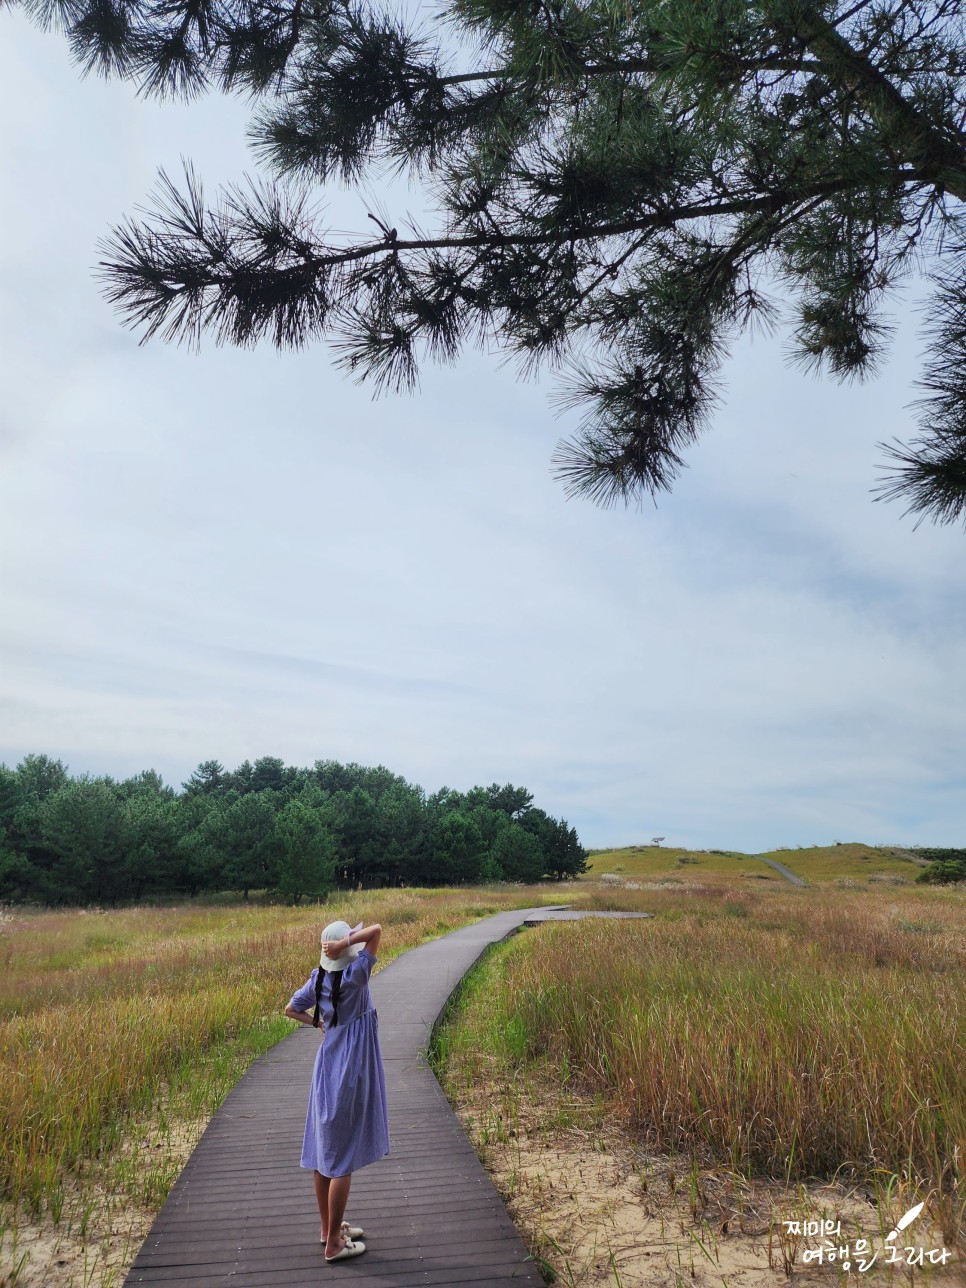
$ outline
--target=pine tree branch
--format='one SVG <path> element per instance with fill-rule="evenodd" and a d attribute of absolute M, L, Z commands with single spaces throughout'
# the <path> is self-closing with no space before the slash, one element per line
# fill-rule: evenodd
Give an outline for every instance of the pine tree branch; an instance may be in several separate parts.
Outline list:
<path fill-rule="evenodd" d="M 914 166 L 921 179 L 941 185 L 960 200 L 966 201 L 966 136 L 958 129 L 952 139 L 937 129 L 868 58 L 861 54 L 818 12 L 801 11 L 795 22 L 782 18 L 775 23 L 810 50 L 828 72 L 835 73 L 845 86 L 852 88 L 888 138 L 893 142 L 905 162 Z"/>
<path fill-rule="evenodd" d="M 949 525 L 962 520 L 966 526 L 966 435 L 919 439 L 912 448 L 898 442 L 877 444 L 893 462 L 887 467 L 891 474 L 880 479 L 875 500 L 908 502 L 904 514 L 918 514 L 916 528 L 927 517 L 937 524 Z"/>
<path fill-rule="evenodd" d="M 436 182 L 440 235 L 412 227 L 402 239 L 388 214 L 355 240 L 319 228 L 307 209 L 309 185 L 267 186 L 254 196 L 231 190 L 209 210 L 190 174 L 186 198 L 169 185 L 143 223 L 126 222 L 102 248 L 105 289 L 129 325 L 172 339 L 195 341 L 204 333 L 245 346 L 267 335 L 280 348 L 333 337 L 348 369 L 398 389 L 415 381 L 416 352 L 451 360 L 467 335 L 503 345 L 528 364 L 568 365 L 592 352 L 603 368 L 579 375 L 574 405 L 585 404 L 584 439 L 561 456 L 568 487 L 606 499 L 668 487 L 716 400 L 716 375 L 728 339 L 771 311 L 754 270 L 774 271 L 797 295 L 799 358 L 845 377 L 871 370 L 888 327 L 878 312 L 886 291 L 926 249 L 964 246 L 966 188 L 966 61 L 960 0 L 713 0 L 614 5 L 608 0 L 448 0 L 449 16 L 475 44 L 471 62 L 454 62 L 448 47 L 400 6 L 376 7 L 376 0 L 0 0 L 21 5 L 42 25 L 56 12 L 81 63 L 126 76 L 151 92 L 188 94 L 212 83 L 266 97 L 252 137 L 276 173 L 317 181 L 369 179 L 384 162 Z M 920 443 L 893 454 L 900 467 L 890 495 L 905 494 L 942 521 L 966 508 L 966 290 L 939 296 L 933 310 L 956 327 L 940 336 L 926 374 L 931 396 Z"/>
<path fill-rule="evenodd" d="M 699 203 L 674 209 L 659 209 L 636 219 L 594 223 L 542 232 L 506 232 L 501 230 L 465 235 L 407 239 L 386 235 L 376 241 L 317 252 L 304 237 L 291 249 L 299 264 L 273 270 L 273 277 L 280 285 L 288 274 L 304 280 L 306 271 L 322 274 L 341 267 L 382 256 L 422 251 L 507 249 L 593 242 L 649 230 L 669 228 L 683 222 L 758 213 L 774 214 L 855 188 L 853 179 L 835 178 L 794 189 L 779 189 L 757 197 Z M 146 288 L 160 289 L 159 265 L 146 260 L 144 253 L 152 241 L 150 232 L 145 236 L 137 226 L 129 224 L 116 231 L 114 239 L 103 243 L 105 249 L 117 252 L 119 257 L 98 262 L 99 275 L 109 282 L 108 299 L 119 301 L 122 284 L 129 291 L 133 279 L 140 278 Z M 225 259 L 222 236 L 213 241 L 200 220 L 179 230 L 184 239 L 201 244 L 210 255 L 210 265 L 192 264 L 183 286 L 193 291 L 208 287 L 229 288 L 236 278 L 239 266 Z M 163 277 L 165 293 L 178 290 L 176 266 L 169 261 Z M 897 182 L 923 183 L 914 170 L 898 173 Z M 163 173 L 162 182 L 169 194 L 177 190 Z M 247 272 L 252 264 L 240 266 Z"/>
<path fill-rule="evenodd" d="M 835 18 L 834 22 L 830 23 L 830 26 L 837 29 L 852 18 L 858 13 L 870 7 L 875 0 L 857 0 L 857 3 L 840 15 Z"/>
<path fill-rule="evenodd" d="M 664 69 L 664 64 L 658 59 L 651 56 L 634 59 L 601 59 L 594 62 L 578 62 L 574 68 L 581 76 L 592 78 L 616 75 L 651 75 Z M 821 61 L 766 55 L 758 58 L 732 59 L 731 66 L 737 71 L 748 73 L 764 71 L 777 71 L 785 73 L 814 72 L 822 70 Z M 467 84 L 475 82 L 519 77 L 518 69 L 505 67 L 451 75 L 437 76 L 433 82 L 440 86 Z"/>

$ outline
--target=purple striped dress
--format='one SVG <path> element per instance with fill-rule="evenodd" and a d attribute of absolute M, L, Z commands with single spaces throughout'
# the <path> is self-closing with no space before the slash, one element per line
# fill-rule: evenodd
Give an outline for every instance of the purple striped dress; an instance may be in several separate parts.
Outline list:
<path fill-rule="evenodd" d="M 326 1029 L 314 1064 L 300 1165 L 330 1178 L 347 1175 L 388 1155 L 390 1147 L 385 1083 L 378 1033 L 378 1018 L 370 997 L 369 979 L 375 958 L 364 948 L 343 972 L 338 1009 L 338 1023 L 334 1028 L 331 994 L 332 972 L 325 972 L 321 996 L 320 1017 Z M 304 986 L 293 995 L 290 1004 L 296 1010 L 312 1013 L 315 1005 L 316 968 Z"/>

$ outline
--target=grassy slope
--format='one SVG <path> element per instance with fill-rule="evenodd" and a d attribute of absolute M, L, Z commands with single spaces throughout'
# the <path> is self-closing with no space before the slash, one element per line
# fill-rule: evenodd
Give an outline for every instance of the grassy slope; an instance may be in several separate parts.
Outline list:
<path fill-rule="evenodd" d="M 900 850 L 889 847 L 872 847 L 858 842 L 832 846 L 772 850 L 756 856 L 733 852 L 691 851 L 678 847 L 639 845 L 592 852 L 588 860 L 589 875 L 596 878 L 607 872 L 634 881 L 653 881 L 673 877 L 703 882 L 775 880 L 780 883 L 784 878 L 761 859 L 774 859 L 812 884 L 825 884 L 846 880 L 863 882 L 884 877 L 914 882 L 921 866 Z"/>
<path fill-rule="evenodd" d="M 749 880 L 783 880 L 777 872 L 753 856 L 687 850 L 679 847 L 630 846 L 618 849 L 592 853 L 588 859 L 589 875 L 595 878 L 607 873 L 618 875 L 626 880 L 647 882 L 671 878 L 690 881 L 737 882 L 743 884 Z"/>
<path fill-rule="evenodd" d="M 921 868 L 921 864 L 900 849 L 893 847 L 873 847 L 860 843 L 844 843 L 839 845 L 765 852 L 764 856 L 781 862 L 793 872 L 816 884 L 821 884 L 844 878 L 867 881 L 872 877 L 887 875 L 914 882 Z"/>

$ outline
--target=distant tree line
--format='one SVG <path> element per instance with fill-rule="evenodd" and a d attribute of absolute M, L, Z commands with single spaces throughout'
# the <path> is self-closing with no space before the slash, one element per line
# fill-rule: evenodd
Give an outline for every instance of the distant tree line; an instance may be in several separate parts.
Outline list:
<path fill-rule="evenodd" d="M 929 866 L 924 868 L 917 878 L 917 882 L 935 884 L 950 884 L 966 880 L 966 849 L 944 848 L 926 848 L 918 847 L 913 850 L 920 858 L 929 860 Z"/>
<path fill-rule="evenodd" d="M 0 899 L 55 904 L 113 903 L 226 891 L 267 890 L 294 902 L 321 896 L 334 887 L 435 886 L 505 880 L 527 882 L 570 877 L 586 871 L 586 854 L 573 827 L 534 806 L 532 794 L 523 787 L 491 785 L 461 792 L 445 787 L 430 795 L 383 766 L 372 768 L 325 759 L 308 768 L 287 767 L 279 757 L 264 757 L 229 771 L 214 759 L 201 763 L 178 793 L 151 769 L 119 782 L 110 777 L 71 776 L 62 761 L 30 754 L 14 770 L 0 764 Z"/>

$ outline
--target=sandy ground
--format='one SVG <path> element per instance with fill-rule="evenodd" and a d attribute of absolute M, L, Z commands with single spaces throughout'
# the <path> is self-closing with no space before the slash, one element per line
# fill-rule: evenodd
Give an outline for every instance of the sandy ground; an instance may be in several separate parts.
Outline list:
<path fill-rule="evenodd" d="M 67 1188 L 60 1221 L 55 1224 L 49 1215 L 39 1222 L 7 1209 L 0 1208 L 0 1288 L 119 1288 L 154 1220 L 156 1209 L 111 1192 L 104 1183 L 114 1159 L 103 1164 L 104 1177 L 93 1175 Z M 175 1176 L 180 1172 L 205 1128 L 208 1119 L 201 1118 L 193 1121 L 172 1123 L 163 1133 L 145 1125 L 123 1152 L 129 1160 L 133 1152 L 145 1167 L 160 1168 Z"/>
<path fill-rule="evenodd" d="M 778 1184 L 748 1183 L 719 1167 L 692 1168 L 690 1159 L 647 1154 L 590 1100 L 562 1100 L 559 1087 L 530 1085 L 523 1108 L 502 1119 L 492 1086 L 458 1102 L 456 1108 L 532 1254 L 567 1288 L 773 1288 L 791 1283 L 802 1288 L 859 1288 L 867 1282 L 882 1287 L 921 1283 L 941 1288 L 966 1287 L 966 1265 L 959 1250 L 943 1265 L 928 1265 L 928 1252 L 941 1253 L 942 1235 L 920 1217 L 897 1243 L 923 1250 L 925 1266 L 885 1265 L 884 1235 L 909 1204 L 899 1201 L 882 1220 L 866 1189 L 834 1184 L 787 1188 Z M 119 1288 L 154 1218 L 155 1210 L 110 1192 L 94 1175 L 67 1193 L 60 1223 L 32 1221 L 0 1208 L 0 1288 Z M 206 1119 L 172 1124 L 163 1134 L 146 1123 L 125 1151 L 141 1167 L 181 1170 L 205 1127 Z M 846 1272 L 841 1262 L 807 1263 L 802 1254 L 821 1245 L 819 1237 L 796 1235 L 783 1224 L 808 1218 L 840 1222 L 841 1234 L 831 1242 L 855 1250 L 857 1238 L 864 1237 L 877 1257 L 866 1271 L 854 1254 Z"/>
<path fill-rule="evenodd" d="M 746 1182 L 722 1168 L 700 1167 L 693 1173 L 690 1160 L 652 1155 L 633 1145 L 617 1124 L 597 1112 L 593 1127 L 559 1126 L 560 1089 L 546 1088 L 542 1104 L 539 1089 L 502 1132 L 494 1122 L 493 1100 L 457 1104 L 458 1112 L 531 1252 L 557 1275 L 556 1282 L 569 1288 L 609 1285 L 618 1288 L 777 1288 L 790 1282 L 803 1288 L 924 1283 L 946 1288 L 966 1286 L 966 1267 L 961 1252 L 952 1250 L 946 1264 L 929 1266 L 928 1252 L 940 1257 L 943 1237 L 920 1216 L 898 1239 L 900 1260 L 888 1267 L 884 1239 L 892 1225 L 881 1227 L 875 1205 L 865 1188 L 815 1183 L 805 1187 Z M 852 1253 L 847 1271 L 839 1254 L 834 1262 L 802 1259 L 804 1252 L 822 1247 L 823 1238 L 796 1234 L 784 1224 L 809 1218 L 840 1223 L 841 1234 L 830 1239 L 837 1249 L 847 1245 Z M 906 1266 L 904 1244 L 923 1251 L 924 1268 Z M 861 1258 L 854 1254 L 859 1237 L 868 1240 L 868 1252 Z M 899 1203 L 884 1219 L 899 1218 L 906 1209 Z"/>

